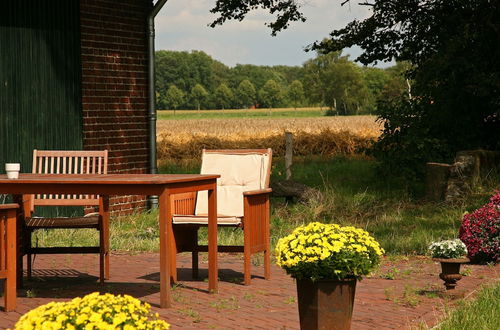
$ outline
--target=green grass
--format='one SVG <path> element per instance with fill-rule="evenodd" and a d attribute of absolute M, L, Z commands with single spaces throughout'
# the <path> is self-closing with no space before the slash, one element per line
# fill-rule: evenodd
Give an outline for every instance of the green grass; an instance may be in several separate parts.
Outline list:
<path fill-rule="evenodd" d="M 312 157 L 301 158 L 297 157 L 294 161 L 293 174 L 294 180 L 307 184 L 322 193 L 306 202 L 288 204 L 281 198 L 273 198 L 271 205 L 271 238 L 273 247 L 279 238 L 289 234 L 296 226 L 312 221 L 316 221 L 361 227 L 373 234 L 388 254 L 426 254 L 429 243 L 436 240 L 457 237 L 460 224 L 464 212 L 473 210 L 485 203 L 493 191 L 494 187 L 498 187 L 498 180 L 492 180 L 461 203 L 453 205 L 441 203 L 427 202 L 421 198 L 422 186 L 412 187 L 411 192 L 405 181 L 394 178 L 389 180 L 378 176 L 375 161 L 365 158 L 351 158 L 339 157 L 331 159 Z M 113 218 L 111 224 L 111 246 L 112 250 L 137 251 L 157 251 L 159 246 L 157 212 L 152 212 L 117 218 Z M 42 232 L 37 233 L 40 247 L 47 243 L 66 244 L 70 242 L 76 242 L 81 245 L 97 243 L 96 231 L 59 231 L 49 236 Z M 186 161 L 182 163 L 165 163 L 160 168 L 161 173 L 199 173 L 199 164 L 195 161 Z M 242 244 L 243 238 L 242 231 L 226 228 L 219 231 L 219 241 L 223 244 Z M 284 179 L 284 165 L 281 159 L 273 160 L 272 181 Z M 200 234 L 200 241 L 206 243 L 206 230 L 201 229 Z"/>
<path fill-rule="evenodd" d="M 193 110 L 179 110 L 175 112 L 172 110 L 164 110 L 158 111 L 158 120 L 171 119 L 179 120 L 186 119 L 208 119 L 231 118 L 236 118 L 249 117 L 253 118 L 260 117 L 264 118 L 303 117 L 317 117 L 324 116 L 326 109 L 314 108 L 297 108 L 296 110 L 292 108 L 281 108 L 277 109 L 240 109 L 218 110 L 203 110 L 199 111 Z"/>
<path fill-rule="evenodd" d="M 471 329 L 480 330 L 491 330 L 500 329 L 500 282 L 496 281 L 493 285 L 483 288 L 479 293 L 476 299 L 469 301 L 461 301 L 459 304 L 437 328 L 441 330 L 467 330 Z"/>

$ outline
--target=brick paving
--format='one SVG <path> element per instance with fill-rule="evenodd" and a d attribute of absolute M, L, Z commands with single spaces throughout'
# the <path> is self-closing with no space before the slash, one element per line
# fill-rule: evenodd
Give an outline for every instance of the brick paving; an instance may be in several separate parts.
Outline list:
<path fill-rule="evenodd" d="M 172 329 L 297 329 L 299 325 L 295 285 L 294 281 L 276 266 L 272 267 L 272 279 L 267 281 L 262 278 L 262 267 L 254 267 L 254 277 L 250 286 L 242 285 L 242 261 L 239 255 L 221 254 L 219 258 L 220 270 L 219 294 L 207 294 L 208 283 L 202 279 L 207 277 L 206 262 L 201 260 L 199 281 L 191 279 L 190 260 L 188 255 L 180 255 L 178 259 L 179 284 L 173 288 L 173 307 L 165 310 L 159 309 L 159 255 L 155 253 L 128 254 L 114 253 L 111 257 L 111 279 L 101 287 L 97 280 L 98 261 L 96 255 L 75 255 L 37 256 L 34 264 L 35 278 L 26 282 L 24 288 L 18 290 L 18 308 L 16 312 L 3 312 L 3 298 L 0 303 L 0 330 L 12 327 L 21 315 L 35 307 L 53 301 L 62 301 L 96 291 L 120 294 L 126 293 L 151 304 L 155 312 L 172 325 Z M 457 302 L 456 297 L 443 294 L 443 285 L 437 275 L 440 271 L 440 265 L 425 257 L 385 258 L 379 270 L 357 284 L 352 329 L 408 329 L 435 326 L 443 316 L 445 308 Z M 469 297 L 483 284 L 499 280 L 498 266 L 465 265 L 464 270 L 467 275 L 459 283 L 457 289 L 458 296 Z"/>

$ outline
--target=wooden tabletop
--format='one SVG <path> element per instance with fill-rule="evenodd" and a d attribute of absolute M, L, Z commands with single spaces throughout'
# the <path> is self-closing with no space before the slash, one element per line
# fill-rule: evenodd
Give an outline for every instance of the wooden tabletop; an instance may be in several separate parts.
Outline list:
<path fill-rule="evenodd" d="M 19 208 L 19 204 L 14 203 L 10 203 L 8 204 L 0 204 L 0 210 L 5 210 Z"/>
<path fill-rule="evenodd" d="M 73 184 L 122 184 L 126 185 L 131 184 L 138 184 L 159 185 L 172 183 L 176 183 L 215 179 L 220 177 L 220 175 L 212 174 L 32 174 L 20 173 L 18 179 L 8 179 L 6 175 L 0 175 L 0 183 L 18 183 L 22 184 L 37 183 L 41 183 L 54 184 L 71 182 Z"/>

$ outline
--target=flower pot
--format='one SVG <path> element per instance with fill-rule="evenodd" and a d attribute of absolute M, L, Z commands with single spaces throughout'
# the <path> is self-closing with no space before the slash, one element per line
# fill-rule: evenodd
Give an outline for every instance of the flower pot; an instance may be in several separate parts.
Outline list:
<path fill-rule="evenodd" d="M 300 326 L 301 330 L 323 329 L 344 330 L 350 329 L 354 301 L 356 282 L 355 278 L 341 280 L 319 280 L 314 282 L 309 279 L 296 280 L 297 286 Z"/>
<path fill-rule="evenodd" d="M 461 264 L 470 262 L 469 258 L 450 259 L 442 258 L 433 258 L 433 260 L 441 263 L 442 272 L 438 275 L 445 283 L 446 290 L 452 290 L 456 288 L 457 282 L 463 277 L 460 273 L 460 268 Z"/>
<path fill-rule="evenodd" d="M 20 164 L 18 163 L 6 163 L 5 165 L 5 169 L 7 176 L 8 179 L 18 179 L 20 170 Z"/>

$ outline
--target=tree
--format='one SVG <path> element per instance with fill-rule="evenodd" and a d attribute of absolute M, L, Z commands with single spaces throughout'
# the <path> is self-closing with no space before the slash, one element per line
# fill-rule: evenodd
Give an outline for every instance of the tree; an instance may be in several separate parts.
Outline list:
<path fill-rule="evenodd" d="M 304 99 L 304 91 L 302 83 L 298 80 L 294 80 L 289 86 L 288 95 L 294 106 L 294 107 L 296 111 L 297 105 L 302 103 Z"/>
<path fill-rule="evenodd" d="M 165 94 L 169 86 L 173 84 L 187 94 L 189 94 L 192 88 L 197 84 L 203 85 L 209 94 L 213 94 L 215 88 L 223 82 L 227 82 L 230 77 L 230 73 L 231 69 L 222 63 L 217 61 L 202 51 L 171 51 L 161 50 L 155 52 L 155 63 L 156 89 L 160 96 L 160 100 L 165 97 Z M 205 107 L 210 106 L 206 100 Z"/>
<path fill-rule="evenodd" d="M 174 110 L 174 116 L 176 110 L 180 105 L 184 103 L 185 95 L 183 91 L 178 88 L 174 85 L 170 85 L 169 89 L 167 91 L 165 99 L 165 102 L 168 108 L 170 108 Z"/>
<path fill-rule="evenodd" d="M 202 103 L 206 100 L 209 94 L 208 93 L 202 85 L 198 84 L 196 84 L 191 90 L 190 94 L 191 98 L 195 103 L 198 111 L 200 110 L 200 107 Z"/>
<path fill-rule="evenodd" d="M 281 102 L 283 98 L 283 92 L 281 86 L 273 80 L 268 80 L 260 90 L 259 93 L 259 97 L 263 104 L 268 106 L 270 109 L 277 106 Z"/>
<path fill-rule="evenodd" d="M 328 39 L 313 44 L 310 49 L 328 53 L 356 45 L 361 46 L 362 52 L 357 60 L 364 64 L 393 60 L 410 62 L 411 67 L 405 77 L 412 80 L 410 99 L 408 94 L 378 110 L 380 119 L 384 124 L 384 131 L 375 148 L 375 155 L 384 162 L 384 168 L 392 173 L 403 168 L 412 168 L 417 175 L 427 161 L 450 161 L 457 150 L 476 148 L 496 149 L 500 147 L 500 121 L 499 117 L 500 95 L 499 60 L 500 48 L 498 22 L 500 15 L 500 2 L 488 0 L 390 0 L 369 0 L 361 3 L 370 7 L 372 13 L 367 19 L 351 21 L 342 29 L 332 31 Z M 221 24 L 230 19 L 241 20 L 254 9 L 262 8 L 277 16 L 276 20 L 269 24 L 272 34 L 286 28 L 290 22 L 305 19 L 296 0 L 279 0 L 275 1 L 259 0 L 242 2 L 229 0 L 219 0 L 211 11 L 219 15 L 211 25 Z M 341 0 L 344 5 L 351 0 Z"/>
<path fill-rule="evenodd" d="M 310 60 L 305 63 L 306 73 L 306 78 L 308 89 L 308 94 L 312 96 L 318 101 L 329 106 L 329 113 L 344 114 L 344 115 L 357 114 L 360 110 L 367 103 L 368 97 L 368 92 L 359 68 L 353 63 L 349 61 L 347 56 L 342 56 L 340 52 L 332 52 L 328 54 L 320 54 L 315 58 Z"/>
<path fill-rule="evenodd" d="M 391 172 L 405 168 L 413 169 L 409 174 L 423 174 L 424 164 L 428 161 L 451 161 L 458 150 L 481 148 L 492 149 L 498 148 L 500 139 L 499 107 L 500 103 L 498 54 L 500 54 L 498 24 L 500 7 L 498 2 L 485 0 L 458 1 L 433 0 L 429 1 L 374 1 L 372 17 L 360 22 L 352 22 L 343 29 L 332 32 L 329 41 L 316 44 L 316 49 L 333 50 L 358 44 L 365 50 L 358 59 L 364 63 L 394 59 L 408 61 L 411 66 L 406 72 L 407 93 L 394 102 L 383 105 L 379 112 L 379 117 L 384 123 L 384 130 L 374 149 L 375 155 L 384 162 L 384 168 Z"/>
<path fill-rule="evenodd" d="M 239 83 L 236 93 L 239 100 L 241 106 L 247 108 L 255 104 L 256 92 L 254 85 L 248 80 L 246 79 L 242 81 Z"/>
<path fill-rule="evenodd" d="M 374 67 L 366 67 L 366 66 L 362 68 L 363 79 L 367 88 L 369 92 L 368 100 L 367 105 L 367 113 L 373 113 L 376 109 L 376 105 L 378 100 L 382 98 L 382 92 L 387 84 L 391 77 L 389 70 L 386 70 Z"/>
<path fill-rule="evenodd" d="M 224 83 L 223 83 L 217 87 L 214 94 L 216 99 L 215 101 L 217 105 L 224 109 L 230 105 L 232 101 L 234 96 L 232 90 Z"/>

